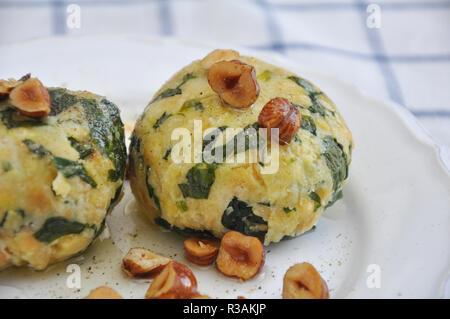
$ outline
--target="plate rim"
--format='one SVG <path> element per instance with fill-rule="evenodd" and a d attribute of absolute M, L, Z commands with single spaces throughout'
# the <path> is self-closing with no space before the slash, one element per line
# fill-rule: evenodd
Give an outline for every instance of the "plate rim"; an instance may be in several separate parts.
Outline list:
<path fill-rule="evenodd" d="M 396 115 L 397 117 L 411 133 L 415 139 L 432 150 L 440 168 L 444 171 L 446 176 L 450 179 L 450 149 L 445 145 L 437 142 L 419 120 L 408 108 L 392 101 L 388 99 L 380 99 L 373 96 L 367 92 L 362 90 L 355 85 L 335 75 L 331 75 L 327 73 L 310 68 L 300 62 L 276 52 L 254 49 L 224 42 L 204 41 L 192 39 L 183 39 L 179 37 L 173 37 L 150 35 L 146 35 L 123 33 L 113 34 L 77 35 L 43 37 L 15 43 L 3 44 L 0 45 L 1 50 L 10 49 L 20 49 L 20 47 L 50 42 L 54 42 L 59 43 L 73 40 L 96 39 L 119 39 L 129 40 L 154 44 L 174 43 L 183 46 L 188 45 L 193 47 L 209 49 L 224 47 L 232 48 L 250 55 L 261 57 L 271 63 L 279 65 L 283 67 L 295 66 L 305 72 L 313 73 L 346 87 L 350 90 L 364 99 L 375 103 L 384 107 Z M 441 297 L 445 297 L 445 287 L 450 283 L 450 263 L 447 268 L 443 273 L 437 274 L 439 279 L 440 285 L 436 289 L 436 294 Z"/>

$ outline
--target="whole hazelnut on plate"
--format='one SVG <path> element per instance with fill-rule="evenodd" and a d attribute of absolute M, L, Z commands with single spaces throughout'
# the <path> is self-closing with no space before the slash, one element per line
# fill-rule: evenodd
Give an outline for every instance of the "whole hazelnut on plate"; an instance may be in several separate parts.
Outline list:
<path fill-rule="evenodd" d="M 86 299 L 123 299 L 121 295 L 118 292 L 111 288 L 105 286 L 101 286 L 92 290 L 87 297 L 83 298 Z"/>
<path fill-rule="evenodd" d="M 185 240 L 184 245 L 187 259 L 192 262 L 199 265 L 208 265 L 214 262 L 218 252 L 219 248 L 219 242 L 216 240 L 208 239 L 204 239 L 196 237 L 192 237 Z"/>
<path fill-rule="evenodd" d="M 166 257 L 156 254 L 146 249 L 142 248 L 131 248 L 123 259 L 123 270 L 131 277 L 153 277 L 161 272 L 165 265 L 169 263 L 170 259 Z"/>
<path fill-rule="evenodd" d="M 328 287 L 326 283 L 315 268 L 310 263 L 304 262 L 295 265 L 289 268 L 284 277 L 283 282 L 283 292 L 282 290 L 283 299 L 329 299 L 329 294 Z"/>
<path fill-rule="evenodd" d="M 264 259 L 265 255 L 263 245 L 257 237 L 247 236 L 235 231 L 229 231 L 222 238 L 218 256 L 216 262 L 217 267 L 224 275 L 228 276 L 237 277 L 243 280 L 249 279 L 255 276 L 261 269 L 264 264 Z"/>
<path fill-rule="evenodd" d="M 151 284 L 146 293 L 145 298 L 150 299 L 188 299 L 194 296 L 198 295 L 197 288 L 197 282 L 195 277 L 191 270 L 186 266 L 177 262 L 171 261 L 166 265 L 162 271 L 154 280 Z"/>

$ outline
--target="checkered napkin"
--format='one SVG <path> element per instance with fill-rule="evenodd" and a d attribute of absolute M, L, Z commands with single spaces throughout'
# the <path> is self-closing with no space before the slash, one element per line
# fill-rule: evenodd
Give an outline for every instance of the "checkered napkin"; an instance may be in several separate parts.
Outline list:
<path fill-rule="evenodd" d="M 359 0 L 326 1 L 322 0 L 219 0 L 118 0 L 80 1 L 0 0 L 0 45 L 53 35 L 66 36 L 85 34 L 107 34 L 122 33 L 171 36 L 208 42 L 235 44 L 239 46 L 280 53 L 310 69 L 325 72 L 350 82 L 368 94 L 381 99 L 390 99 L 410 110 L 430 133 L 437 143 L 448 148 L 450 144 L 450 0 L 382 0 L 369 3 Z M 67 18 L 71 3 L 81 8 L 81 28 L 67 26 Z"/>

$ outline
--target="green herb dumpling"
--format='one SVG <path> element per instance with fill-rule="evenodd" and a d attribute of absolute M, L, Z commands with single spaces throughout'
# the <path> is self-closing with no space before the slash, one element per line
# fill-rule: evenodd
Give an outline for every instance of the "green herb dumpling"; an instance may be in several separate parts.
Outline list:
<path fill-rule="evenodd" d="M 315 225 L 324 209 L 342 197 L 342 186 L 347 180 L 353 145 L 351 133 L 331 100 L 318 88 L 305 79 L 290 72 L 251 57 L 240 56 L 238 52 L 230 50 L 215 50 L 202 60 L 195 61 L 174 75 L 156 94 L 136 123 L 130 146 L 130 182 L 133 192 L 143 209 L 158 225 L 177 232 L 202 236 L 221 237 L 229 230 L 235 230 L 245 234 L 259 237 L 266 243 L 277 242 L 286 237 L 301 235 Z M 251 153 L 261 151 L 261 142 L 251 142 L 251 136 L 262 137 L 261 128 L 269 130 L 278 129 L 279 135 L 278 144 L 265 138 L 267 145 L 279 145 L 278 168 L 267 174 L 267 162 L 262 160 L 250 161 Z M 189 140 L 187 144 L 191 162 L 179 161 L 181 135 L 176 133 L 180 128 L 187 129 Z M 204 155 L 208 148 L 223 158 L 222 162 L 208 161 Z M 247 161 L 239 162 L 228 159 L 244 154 Z M 237 148 L 233 142 L 244 136 L 243 147 Z M 200 159 L 195 146 L 198 142 L 200 122 Z M 228 134 L 229 128 L 242 128 L 233 134 Z"/>
<path fill-rule="evenodd" d="M 51 264 L 68 258 L 85 250 L 104 230 L 106 216 L 121 197 L 126 163 L 126 149 L 124 141 L 124 130 L 118 108 L 105 98 L 85 91 L 75 92 L 60 88 L 45 88 L 37 79 L 25 77 L 20 80 L 0 81 L 0 269 L 13 265 L 27 265 L 39 271 Z"/>

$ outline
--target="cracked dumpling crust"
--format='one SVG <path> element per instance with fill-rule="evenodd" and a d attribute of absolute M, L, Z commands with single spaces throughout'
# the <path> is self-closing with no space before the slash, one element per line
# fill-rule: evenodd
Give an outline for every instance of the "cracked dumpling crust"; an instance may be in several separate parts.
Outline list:
<path fill-rule="evenodd" d="M 240 56 L 236 51 L 216 50 L 202 60 L 195 61 L 174 75 L 156 94 L 136 123 L 130 147 L 130 181 L 133 192 L 146 213 L 159 225 L 183 233 L 220 237 L 229 230 L 235 230 L 262 238 L 265 244 L 279 241 L 288 236 L 300 235 L 314 226 L 324 209 L 342 196 L 342 186 L 347 179 L 353 145 L 351 133 L 332 101 L 318 88 L 306 80 L 290 72 L 251 57 Z M 262 163 L 223 164 L 191 163 L 173 163 L 171 152 L 177 141 L 170 140 L 173 130 L 182 126 L 194 134 L 194 120 L 201 120 L 203 131 L 209 128 L 242 128 L 257 127 L 258 117 L 264 105 L 274 97 L 282 97 L 290 101 L 302 114 L 301 126 L 293 140 L 287 145 L 280 145 L 279 170 L 273 174 L 262 174 Z M 238 109 L 225 105 L 208 83 L 208 70 L 213 63 L 224 60 L 238 60 L 254 67 L 260 92 L 254 104 L 247 109 Z"/>

